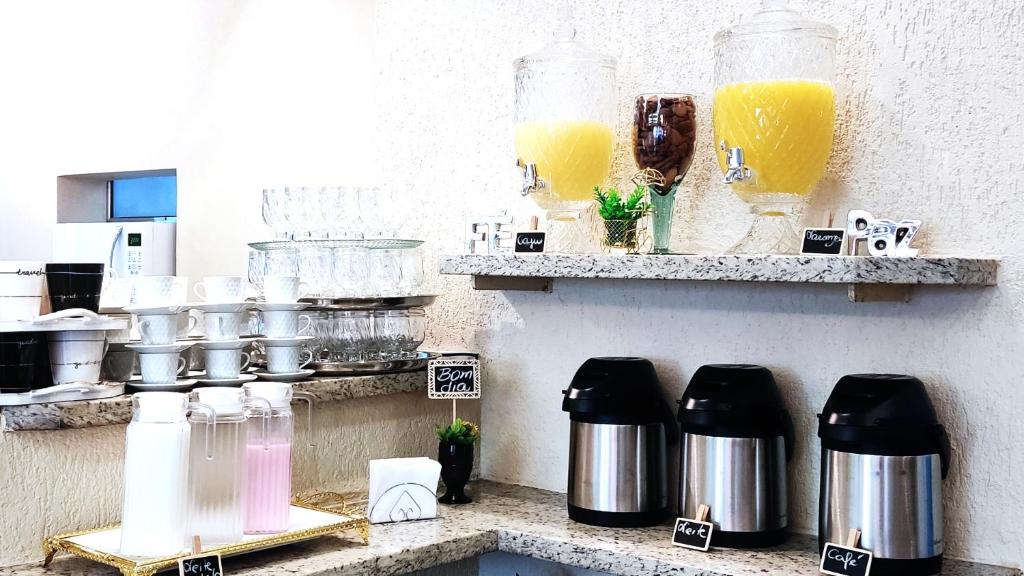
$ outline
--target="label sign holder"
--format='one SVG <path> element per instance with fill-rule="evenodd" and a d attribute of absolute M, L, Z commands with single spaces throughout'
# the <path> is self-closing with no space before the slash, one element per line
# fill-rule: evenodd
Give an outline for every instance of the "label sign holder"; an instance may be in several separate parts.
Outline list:
<path fill-rule="evenodd" d="M 479 399 L 481 395 L 480 372 L 479 360 L 474 355 L 461 358 L 450 356 L 428 361 L 427 370 L 428 399 L 452 399 L 452 422 L 457 419 L 457 399 Z M 449 385 L 460 389 L 448 391 L 439 389 Z M 467 378 L 470 382 L 468 390 L 465 390 Z"/>
<path fill-rule="evenodd" d="M 869 576 L 873 557 L 872 552 L 858 548 L 861 533 L 859 529 L 854 528 L 849 531 L 845 545 L 826 543 L 822 553 L 821 561 L 818 572 L 832 576 Z M 866 559 L 866 564 L 861 563 Z"/>
<path fill-rule="evenodd" d="M 543 253 L 545 250 L 546 236 L 546 232 L 540 231 L 523 231 L 515 233 L 513 253 Z"/>
<path fill-rule="evenodd" d="M 840 228 L 805 228 L 803 234 L 801 242 L 801 254 L 806 255 L 818 254 L 823 255 L 841 255 L 845 236 L 847 230 Z"/>
<path fill-rule="evenodd" d="M 201 551 L 201 544 L 199 535 L 194 535 L 192 539 L 192 555 L 178 560 L 178 570 L 179 576 L 224 576 L 220 553 L 211 553 L 203 554 Z"/>
<path fill-rule="evenodd" d="M 697 508 L 696 519 L 677 518 L 672 537 L 672 545 L 705 552 L 709 550 L 714 527 L 713 523 L 707 521 L 710 510 L 709 506 L 702 504 Z"/>

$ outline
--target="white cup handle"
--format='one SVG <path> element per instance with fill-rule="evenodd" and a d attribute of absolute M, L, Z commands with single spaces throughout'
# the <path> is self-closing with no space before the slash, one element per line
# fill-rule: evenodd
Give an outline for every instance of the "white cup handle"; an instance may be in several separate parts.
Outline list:
<path fill-rule="evenodd" d="M 194 285 L 192 290 L 195 295 L 200 299 L 204 301 L 206 300 L 205 290 L 205 286 L 203 281 L 199 281 Z M 202 292 L 199 288 L 203 287 Z"/>
<path fill-rule="evenodd" d="M 300 362 L 299 368 L 300 370 L 304 368 L 312 362 L 313 356 L 313 352 L 307 349 L 302 350 L 302 355 L 306 356 L 305 360 Z"/>
<path fill-rule="evenodd" d="M 310 328 L 312 320 L 310 315 L 300 315 L 299 318 L 300 322 L 300 326 L 298 330 L 297 329 L 297 334 L 300 335 L 306 332 Z"/>
<path fill-rule="evenodd" d="M 195 328 L 198 323 L 198 319 L 197 316 L 191 315 L 191 309 L 188 318 L 188 324 L 186 334 L 186 336 L 190 335 Z"/>
<path fill-rule="evenodd" d="M 144 341 L 150 340 L 149 336 L 147 332 L 147 327 L 150 325 L 148 320 L 142 320 L 138 322 L 138 330 L 140 335 Z"/>
<path fill-rule="evenodd" d="M 251 358 L 249 352 L 241 351 L 241 361 L 240 371 L 244 371 L 248 369 L 251 363 Z"/>
<path fill-rule="evenodd" d="M 187 372 L 187 362 L 184 356 L 179 355 L 179 365 L 176 374 L 180 376 Z"/>

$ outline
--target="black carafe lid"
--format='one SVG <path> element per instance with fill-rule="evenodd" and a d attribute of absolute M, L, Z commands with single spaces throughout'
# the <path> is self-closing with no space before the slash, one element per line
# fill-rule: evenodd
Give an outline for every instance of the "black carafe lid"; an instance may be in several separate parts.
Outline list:
<path fill-rule="evenodd" d="M 788 458 L 792 456 L 794 439 L 793 424 L 771 371 L 762 366 L 746 364 L 714 364 L 700 367 L 691 379 L 679 403 L 678 420 L 683 432 L 707 436 L 741 438 L 763 438 L 784 436 Z"/>
<path fill-rule="evenodd" d="M 856 374 L 842 377 L 834 388 L 819 418 L 818 434 L 823 448 L 837 451 L 888 456 L 913 456 L 938 454 L 942 462 L 943 478 L 947 473 L 950 456 L 949 440 L 944 428 L 940 423 L 923 383 L 913 376 L 890 374 Z"/>
<path fill-rule="evenodd" d="M 570 413 L 571 420 L 604 424 L 639 425 L 660 422 L 664 423 L 668 441 L 673 444 L 678 431 L 668 403 L 663 396 L 661 384 L 654 366 L 648 359 L 634 357 L 600 357 L 588 359 L 577 371 L 568 389 L 563 390 L 562 410 Z"/>

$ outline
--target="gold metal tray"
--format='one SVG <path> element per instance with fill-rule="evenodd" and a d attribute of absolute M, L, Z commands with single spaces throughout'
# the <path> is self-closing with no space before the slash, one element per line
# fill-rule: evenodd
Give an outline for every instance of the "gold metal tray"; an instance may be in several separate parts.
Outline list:
<path fill-rule="evenodd" d="M 319 493 L 293 502 L 290 521 L 292 525 L 286 533 L 259 535 L 246 535 L 241 542 L 231 544 L 202 548 L 203 553 L 217 553 L 224 557 L 248 553 L 351 530 L 358 534 L 365 544 L 369 544 L 369 523 L 365 515 L 350 508 L 338 493 Z M 192 555 L 184 550 L 180 555 L 159 558 L 122 556 L 118 553 L 120 528 L 116 526 L 62 534 L 47 538 L 43 544 L 45 558 L 43 566 L 48 566 L 59 551 L 117 568 L 125 576 L 150 576 L 159 571 L 177 567 L 177 559 Z"/>

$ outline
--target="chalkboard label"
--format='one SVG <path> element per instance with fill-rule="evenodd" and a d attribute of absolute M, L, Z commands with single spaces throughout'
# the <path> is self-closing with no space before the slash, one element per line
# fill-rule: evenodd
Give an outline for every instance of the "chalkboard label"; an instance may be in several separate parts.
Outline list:
<path fill-rule="evenodd" d="M 543 253 L 545 247 L 546 233 L 537 231 L 529 231 L 527 232 L 518 232 L 515 234 L 514 253 Z"/>
<path fill-rule="evenodd" d="M 808 228 L 804 230 L 801 251 L 802 254 L 814 254 L 837 255 L 842 253 L 843 240 L 846 232 L 844 229 L 830 228 L 820 229 Z"/>
<path fill-rule="evenodd" d="M 829 543 L 824 548 L 819 569 L 821 573 L 836 576 L 869 576 L 872 559 L 872 553 L 866 550 Z"/>
<path fill-rule="evenodd" d="M 471 358 L 441 358 L 428 362 L 428 397 L 432 399 L 447 399 L 480 398 L 480 372 L 479 361 Z"/>
<path fill-rule="evenodd" d="M 713 523 L 683 518 L 678 518 L 675 525 L 672 540 L 673 545 L 703 551 L 709 550 L 713 529 Z"/>
<path fill-rule="evenodd" d="M 221 556 L 218 554 L 201 554 L 179 559 L 179 576 L 223 576 L 223 571 L 221 561 Z"/>

